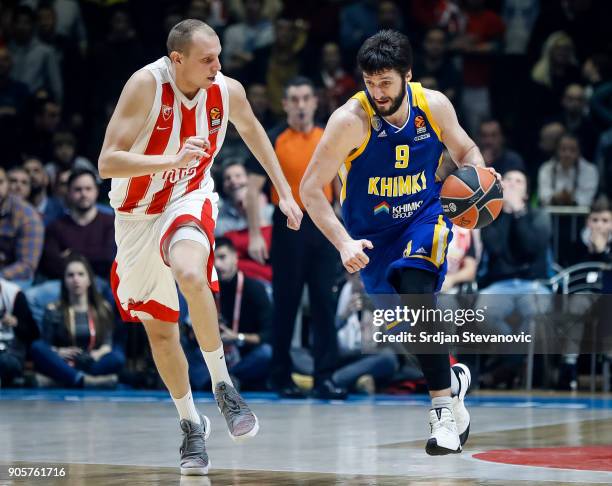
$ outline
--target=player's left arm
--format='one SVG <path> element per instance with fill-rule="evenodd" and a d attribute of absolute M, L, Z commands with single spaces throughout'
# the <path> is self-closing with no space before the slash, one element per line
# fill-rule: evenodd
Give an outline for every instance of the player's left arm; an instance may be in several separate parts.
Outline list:
<path fill-rule="evenodd" d="M 426 89 L 425 93 L 432 116 L 440 128 L 440 135 L 442 143 L 446 146 L 451 157 L 460 168 L 466 165 L 477 166 L 487 168 L 484 159 L 476 143 L 472 140 L 459 123 L 454 107 L 448 98 L 441 92 Z M 488 168 L 499 180 L 502 177 L 492 168 Z"/>
<path fill-rule="evenodd" d="M 229 96 L 229 118 L 250 150 L 268 174 L 279 195 L 279 208 L 287 217 L 287 226 L 292 229 L 299 229 L 302 217 L 302 212 L 294 199 L 289 185 L 282 171 L 274 150 L 264 129 L 255 116 L 248 101 L 243 85 L 232 78 L 226 77 Z"/>

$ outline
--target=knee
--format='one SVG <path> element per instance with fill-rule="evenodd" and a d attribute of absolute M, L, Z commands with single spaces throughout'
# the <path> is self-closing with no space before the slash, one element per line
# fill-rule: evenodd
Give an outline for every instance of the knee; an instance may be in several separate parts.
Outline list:
<path fill-rule="evenodd" d="M 392 375 L 399 369 L 399 363 L 397 357 L 393 354 L 383 353 L 381 360 L 382 368 L 385 374 Z"/>
<path fill-rule="evenodd" d="M 44 340 L 40 339 L 33 341 L 30 347 L 30 352 L 33 356 L 35 355 L 39 355 L 50 349 L 48 345 Z"/>
<path fill-rule="evenodd" d="M 145 325 L 146 330 L 151 346 L 155 348 L 164 348 L 173 346 L 180 341 L 179 340 L 178 326 L 170 323 L 165 323 L 161 325 Z"/>
<path fill-rule="evenodd" d="M 258 354 L 258 355 L 262 361 L 271 361 L 273 352 L 272 346 L 271 345 L 267 343 L 263 343 L 257 348 Z"/>
<path fill-rule="evenodd" d="M 114 350 L 108 355 L 110 355 L 112 359 L 114 364 L 116 365 L 118 369 L 120 369 L 124 367 L 126 362 L 126 357 L 124 353 L 122 351 L 118 350 Z"/>
<path fill-rule="evenodd" d="M 172 269 L 176 281 L 183 295 L 188 296 L 202 292 L 207 286 L 207 281 L 203 271 L 198 268 L 184 266 L 180 266 Z"/>
<path fill-rule="evenodd" d="M 430 271 L 417 268 L 412 268 L 403 268 L 394 272 L 391 277 L 391 282 L 397 293 L 410 295 L 417 294 L 433 294 L 435 291 L 437 283 L 437 275 Z"/>

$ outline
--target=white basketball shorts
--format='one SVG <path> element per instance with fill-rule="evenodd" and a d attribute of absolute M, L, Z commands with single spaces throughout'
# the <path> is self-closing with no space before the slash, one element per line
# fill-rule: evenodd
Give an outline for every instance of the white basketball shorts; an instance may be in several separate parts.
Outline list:
<path fill-rule="evenodd" d="M 117 254 L 111 272 L 111 285 L 122 319 L 127 322 L 137 322 L 154 319 L 170 322 L 179 322 L 179 307 L 177 289 L 168 261 L 168 245 L 174 232 L 181 226 L 195 226 L 201 230 L 214 250 L 214 231 L 218 210 L 217 204 L 218 198 L 216 193 L 201 193 L 196 191 L 172 203 L 160 214 L 154 217 L 117 213 L 115 219 L 115 236 L 117 247 Z M 210 288 L 215 292 L 218 291 L 218 280 L 214 265 L 214 255 L 211 249 L 205 269 Z"/>

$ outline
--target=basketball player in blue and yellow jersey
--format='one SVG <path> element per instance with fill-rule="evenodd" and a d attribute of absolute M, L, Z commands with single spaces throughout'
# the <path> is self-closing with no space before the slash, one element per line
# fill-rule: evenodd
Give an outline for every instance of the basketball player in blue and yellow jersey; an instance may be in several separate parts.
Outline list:
<path fill-rule="evenodd" d="M 300 194 L 308 214 L 339 252 L 344 265 L 350 273 L 360 271 L 368 294 L 400 294 L 403 304 L 411 308 L 436 305 L 434 294 L 441 288 L 446 269 L 446 251 L 452 235 L 450 222 L 443 214 L 439 196 L 442 181 L 435 179 L 445 146 L 457 165 L 485 166 L 483 157 L 475 144 L 460 126 L 453 106 L 442 93 L 425 89 L 418 83 L 411 83 L 412 51 L 408 38 L 399 32 L 384 30 L 367 39 L 358 52 L 357 62 L 362 72 L 366 90 L 358 93 L 333 113 L 302 180 Z M 426 446 L 427 454 L 438 455 L 460 452 L 469 432 L 469 416 L 463 402 L 470 380 L 469 368 L 460 364 L 450 367 L 448 347 L 436 353 L 418 356 L 432 399 L 430 415 L 431 435 Z M 341 196 L 344 227 L 335 215 L 322 189 L 334 178 L 338 170 L 343 185 Z"/>

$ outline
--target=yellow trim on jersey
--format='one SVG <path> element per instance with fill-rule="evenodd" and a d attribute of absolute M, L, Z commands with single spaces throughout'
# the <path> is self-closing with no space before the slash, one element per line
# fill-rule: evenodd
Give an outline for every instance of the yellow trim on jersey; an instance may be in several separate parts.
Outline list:
<path fill-rule="evenodd" d="M 414 100 L 416 100 L 417 107 L 424 111 L 431 126 L 440 141 L 441 141 L 441 130 L 439 126 L 435 120 L 430 110 L 422 85 L 419 83 L 409 83 L 411 88 Z"/>
<path fill-rule="evenodd" d="M 442 151 L 436 169 L 435 176 L 435 180 L 436 182 L 440 182 L 443 180 L 438 176 L 437 172 L 438 170 L 441 166 L 443 161 L 444 155 L 444 151 Z"/>
<path fill-rule="evenodd" d="M 443 215 L 439 215 L 439 223 L 443 225 L 442 231 L 444 236 L 442 238 L 443 242 L 439 256 L 439 265 L 443 264 L 445 259 L 446 251 L 448 243 L 448 236 L 451 230 L 447 227 L 443 219 Z"/>
<path fill-rule="evenodd" d="M 370 139 L 372 118 L 375 114 L 375 112 L 368 100 L 365 92 L 362 91 L 355 94 L 351 99 L 355 99 L 359 101 L 361 105 L 368 117 L 368 132 L 364 140 L 356 150 L 348 156 L 340 168 L 338 172 L 342 185 L 340 197 L 340 204 L 342 204 L 346 197 L 346 190 L 348 175 L 352 165 L 352 161 L 362 154 L 366 147 Z"/>
<path fill-rule="evenodd" d="M 404 254 L 405 257 L 414 258 L 420 258 L 428 261 L 435 265 L 438 269 L 443 264 L 448 241 L 448 235 L 450 231 L 446 225 L 442 215 L 440 215 L 434 229 L 431 256 L 419 255 L 408 255 Z"/>
<path fill-rule="evenodd" d="M 434 231 L 432 249 L 430 257 L 433 259 L 436 266 L 439 266 L 438 253 L 439 248 L 440 244 L 440 234 L 442 230 L 442 227 L 445 227 L 442 215 L 439 215 L 438 221 L 435 226 Z"/>

